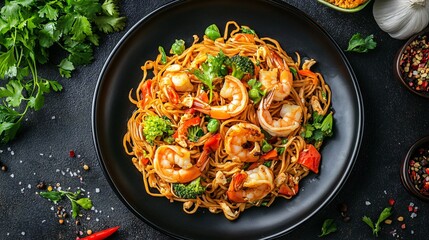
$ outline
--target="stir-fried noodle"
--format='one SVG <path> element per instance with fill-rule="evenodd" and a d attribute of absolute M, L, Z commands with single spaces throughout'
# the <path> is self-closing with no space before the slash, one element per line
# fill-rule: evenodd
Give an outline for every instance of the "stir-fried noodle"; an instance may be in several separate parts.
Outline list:
<path fill-rule="evenodd" d="M 318 172 L 320 157 L 318 151 L 323 140 L 311 136 L 315 116 L 324 117 L 330 115 L 331 92 L 322 75 L 309 69 L 316 63 L 313 59 L 303 61 L 297 52 L 293 58 L 284 51 L 277 40 L 267 37 L 259 38 L 249 27 L 242 27 L 232 21 L 226 24 L 223 36 L 213 40 L 204 34 L 202 41 L 196 35 L 192 44 L 179 54 L 165 54 L 161 51 L 155 60 L 149 60 L 142 66 L 143 78 L 138 87 L 130 92 L 130 101 L 137 106 L 128 123 L 128 130 L 123 139 L 124 150 L 130 155 L 135 166 L 142 174 L 145 188 L 148 194 L 158 197 L 165 197 L 173 201 L 183 202 L 183 210 L 187 213 L 194 213 L 200 208 L 205 208 L 214 213 L 223 213 L 227 219 L 234 220 L 246 209 L 253 206 L 270 206 L 277 197 L 289 199 L 298 193 L 300 181 L 312 171 Z M 250 59 L 252 63 L 249 71 L 239 65 L 247 62 L 236 55 Z"/>

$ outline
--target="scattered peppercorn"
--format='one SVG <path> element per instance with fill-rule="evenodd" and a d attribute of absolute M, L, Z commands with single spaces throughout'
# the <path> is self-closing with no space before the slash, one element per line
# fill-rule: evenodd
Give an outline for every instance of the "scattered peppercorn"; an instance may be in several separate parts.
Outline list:
<path fill-rule="evenodd" d="M 83 169 L 86 171 L 90 170 L 89 169 L 89 167 L 86 163 L 84 166 L 83 164 Z"/>
<path fill-rule="evenodd" d="M 347 204 L 343 203 L 339 203 L 341 204 L 337 204 L 339 205 L 337 206 L 339 211 L 340 211 L 342 218 L 343 221 L 347 223 L 348 222 L 352 219 L 351 218 L 348 214 L 348 208 Z"/>
<path fill-rule="evenodd" d="M 400 57 L 400 71 L 404 79 L 408 86 L 417 91 L 429 92 L 429 68 L 427 67 L 429 64 L 429 43 L 427 40 L 427 35 L 420 35 L 407 46 L 403 52 Z"/>
<path fill-rule="evenodd" d="M 76 225 L 80 225 L 81 224 L 79 220 L 76 220 L 75 223 Z"/>
<path fill-rule="evenodd" d="M 40 181 L 36 186 L 36 188 L 42 190 L 46 189 L 46 184 L 42 181 Z"/>
<path fill-rule="evenodd" d="M 388 201 L 389 205 L 392 206 L 395 204 L 395 200 L 392 198 L 391 197 Z"/>
<path fill-rule="evenodd" d="M 429 147 L 423 147 L 419 148 L 413 158 L 409 161 L 408 168 L 408 173 L 412 182 L 414 186 L 421 194 L 425 195 L 429 195 L 429 174 L 426 172 L 429 172 Z"/>
<path fill-rule="evenodd" d="M 70 150 L 69 152 L 69 156 L 72 158 L 76 157 L 75 156 L 75 154 L 74 150 Z"/>
<path fill-rule="evenodd" d="M 6 172 L 8 169 L 6 165 L 2 164 L 1 169 L 3 172 Z"/>

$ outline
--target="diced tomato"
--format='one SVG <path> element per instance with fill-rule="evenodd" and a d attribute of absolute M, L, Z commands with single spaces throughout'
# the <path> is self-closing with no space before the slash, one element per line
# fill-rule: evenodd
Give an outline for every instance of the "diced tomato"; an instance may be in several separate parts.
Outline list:
<path fill-rule="evenodd" d="M 149 159 L 147 158 L 141 158 L 141 163 L 145 166 L 149 163 Z"/>
<path fill-rule="evenodd" d="M 317 174 L 319 170 L 320 161 L 321 159 L 321 155 L 318 151 L 312 144 L 308 144 L 308 145 L 307 149 L 304 149 L 300 154 L 297 162 L 302 165 L 306 167 L 312 171 Z"/>

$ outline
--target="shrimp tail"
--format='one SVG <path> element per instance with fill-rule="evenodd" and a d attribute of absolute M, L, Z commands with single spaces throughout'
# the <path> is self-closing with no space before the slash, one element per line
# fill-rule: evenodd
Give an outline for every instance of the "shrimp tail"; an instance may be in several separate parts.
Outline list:
<path fill-rule="evenodd" d="M 208 104 L 202 100 L 197 98 L 193 98 L 192 104 L 192 108 L 193 108 L 197 111 L 202 112 L 202 113 L 210 115 L 211 108 L 209 104 Z"/>
<path fill-rule="evenodd" d="M 263 99 L 262 100 L 260 104 L 260 110 L 265 110 L 269 109 L 270 106 L 273 100 L 276 88 L 274 88 L 267 92 L 267 93 Z"/>
<path fill-rule="evenodd" d="M 242 190 L 245 181 L 248 175 L 244 172 L 241 173 L 236 173 L 233 177 L 228 189 L 227 194 L 228 198 L 230 201 L 239 203 L 246 202 L 246 200 L 244 196 L 245 194 Z"/>

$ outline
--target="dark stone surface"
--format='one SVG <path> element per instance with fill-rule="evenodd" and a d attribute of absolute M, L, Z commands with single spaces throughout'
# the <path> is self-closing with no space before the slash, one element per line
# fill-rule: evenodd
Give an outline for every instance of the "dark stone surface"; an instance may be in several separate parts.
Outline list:
<path fill-rule="evenodd" d="M 41 75 L 59 80 L 64 87 L 63 92 L 48 95 L 45 106 L 41 111 L 29 114 L 17 139 L 11 143 L 1 146 L 0 161 L 8 166 L 8 171 L 0 173 L 0 239 L 75 239 L 76 231 L 97 230 L 119 225 L 121 230 L 110 239 L 171 239 L 169 237 L 152 228 L 134 216 L 122 203 L 109 186 L 97 159 L 92 138 L 91 121 L 92 98 L 99 73 L 110 52 L 126 31 L 122 31 L 103 38 L 95 53 L 95 62 L 75 72 L 72 79 L 61 79 L 55 70 L 48 67 L 41 68 Z M 429 113 L 427 109 L 428 100 L 411 94 L 394 78 L 392 64 L 395 53 L 404 42 L 393 39 L 379 29 L 372 16 L 372 3 L 359 13 L 341 13 L 328 8 L 314 1 L 289 0 L 285 1 L 307 13 L 329 33 L 342 49 L 346 49 L 348 40 L 353 34 L 359 32 L 365 35 L 374 34 L 378 47 L 367 54 L 345 53 L 357 77 L 364 101 L 365 113 L 365 128 L 361 149 L 353 171 L 343 188 L 332 202 L 313 217 L 282 239 L 317 239 L 324 219 L 335 218 L 339 230 L 327 238 L 332 239 L 368 239 L 373 238 L 370 228 L 360 220 L 365 214 L 375 220 L 383 208 L 388 206 L 388 198 L 396 199 L 392 225 L 384 225 L 380 235 L 382 239 L 427 239 L 429 229 L 425 224 L 429 211 L 428 205 L 409 195 L 401 184 L 399 174 L 400 162 L 413 142 L 429 133 Z M 76 226 L 71 217 L 66 218 L 66 222 L 61 226 L 56 215 L 56 206 L 38 196 L 36 186 L 40 180 L 49 185 L 60 184 L 63 189 L 75 190 L 79 187 L 84 189 L 93 201 L 95 210 L 84 211 L 80 226 Z M 138 20 L 169 1 L 147 1 L 130 0 L 121 2 L 123 12 L 127 17 L 127 29 L 131 28 Z M 344 223 L 337 207 L 339 203 L 347 203 L 350 222 Z M 416 218 L 411 218 L 407 207 L 411 202 L 419 207 Z M 395 219 L 403 215 L 406 230 L 400 228 L 401 223 Z M 69 150 L 75 150 L 77 157 L 69 158 Z M 70 204 L 62 200 L 61 204 L 70 210 Z M 89 165 L 90 171 L 83 171 L 83 164 Z M 171 27 L 181 27 L 174 23 Z"/>

